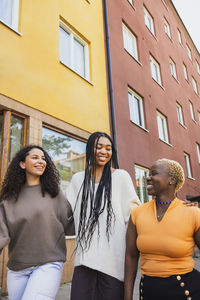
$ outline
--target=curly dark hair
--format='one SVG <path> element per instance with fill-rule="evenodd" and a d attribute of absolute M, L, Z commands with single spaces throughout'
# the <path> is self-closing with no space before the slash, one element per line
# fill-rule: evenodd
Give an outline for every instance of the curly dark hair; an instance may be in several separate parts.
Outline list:
<path fill-rule="evenodd" d="M 80 194 L 82 191 L 81 197 L 81 201 L 80 218 L 78 230 L 77 235 L 77 246 L 80 245 L 82 251 L 87 250 L 90 246 L 93 235 L 97 227 L 99 235 L 99 218 L 105 209 L 107 210 L 107 215 L 106 234 L 108 241 L 111 232 L 111 228 L 112 220 L 115 216 L 113 210 L 111 200 L 111 192 L 112 182 L 111 171 L 111 167 L 118 169 L 117 153 L 112 140 L 110 136 L 103 132 L 95 132 L 91 134 L 87 142 L 86 151 L 86 163 L 84 180 L 79 192 L 78 195 L 76 205 Z M 98 142 L 101 137 L 105 137 L 111 142 L 112 150 L 112 156 L 110 160 L 104 167 L 102 174 L 96 193 L 95 192 L 96 163 L 95 154 L 97 147 Z M 87 208 L 89 204 L 90 209 L 89 216 L 87 216 Z M 89 200 L 91 202 L 88 204 Z"/>
<path fill-rule="evenodd" d="M 28 145 L 17 152 L 15 156 L 10 163 L 6 174 L 3 182 L 0 194 L 0 202 L 4 200 L 9 200 L 13 198 L 17 200 L 20 192 L 22 188 L 26 181 L 26 175 L 25 170 L 20 167 L 19 163 L 22 161 L 24 162 L 27 156 L 31 150 L 36 148 L 42 151 L 44 154 L 46 162 L 46 168 L 44 172 L 40 177 L 41 192 L 43 197 L 45 196 L 45 192 L 49 193 L 52 198 L 57 196 L 59 191 L 59 174 L 53 162 L 47 152 L 41 147 L 37 145 Z"/>

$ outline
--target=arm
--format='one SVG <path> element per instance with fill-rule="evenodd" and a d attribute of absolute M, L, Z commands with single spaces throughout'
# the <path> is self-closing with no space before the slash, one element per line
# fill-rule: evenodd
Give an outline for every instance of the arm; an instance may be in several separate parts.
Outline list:
<path fill-rule="evenodd" d="M 9 231 L 7 225 L 5 213 L 3 205 L 3 203 L 1 203 L 0 206 L 0 255 L 2 250 L 10 241 Z"/>
<path fill-rule="evenodd" d="M 199 229 L 195 232 L 194 237 L 195 242 L 199 249 L 200 249 L 200 226 Z"/>
<path fill-rule="evenodd" d="M 127 232 L 126 237 L 126 246 L 125 267 L 125 283 L 124 281 L 125 289 L 125 295 L 124 300 L 132 300 L 133 294 L 133 289 L 135 281 L 137 270 L 139 254 L 139 252 L 136 245 L 137 233 L 136 226 L 135 226 L 130 218 L 129 220 Z"/>

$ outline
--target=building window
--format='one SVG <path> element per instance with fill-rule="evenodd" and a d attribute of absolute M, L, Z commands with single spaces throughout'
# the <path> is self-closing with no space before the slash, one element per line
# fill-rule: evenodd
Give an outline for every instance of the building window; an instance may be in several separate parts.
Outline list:
<path fill-rule="evenodd" d="M 167 119 L 164 115 L 157 111 L 157 121 L 159 137 L 161 140 L 167 143 L 169 143 L 168 133 L 167 124 Z"/>
<path fill-rule="evenodd" d="M 43 127 L 42 132 L 42 144 L 44 149 L 48 152 L 57 168 L 59 172 L 60 176 L 60 184 L 63 191 L 66 192 L 66 189 L 70 181 L 73 174 L 80 171 L 84 170 L 85 164 L 85 154 L 86 146 L 85 142 L 80 141 L 67 135 L 45 127 Z"/>
<path fill-rule="evenodd" d="M 27 118 L 19 114 L 9 111 L 0 111 L 0 153 L 2 148 L 3 149 L 4 149 L 0 156 L 0 165 L 3 166 L 1 172 L 1 177 L 5 176 L 5 172 L 9 163 L 13 158 L 18 151 L 26 144 L 27 134 Z"/>
<path fill-rule="evenodd" d="M 192 174 L 191 167 L 190 158 L 189 154 L 185 153 L 184 152 L 184 157 L 186 169 L 186 173 L 188 178 L 192 178 Z"/>
<path fill-rule="evenodd" d="M 145 7 L 144 8 L 144 16 L 145 24 L 150 31 L 151 31 L 153 35 L 155 35 L 154 26 L 154 22 L 153 18 L 150 13 L 149 13 Z"/>
<path fill-rule="evenodd" d="M 184 126 L 184 122 L 182 108 L 180 104 L 176 103 L 177 114 L 178 118 L 178 122 L 182 125 Z"/>
<path fill-rule="evenodd" d="M 164 5 L 167 10 L 168 8 L 166 2 L 163 0 L 162 1 L 162 2 Z"/>
<path fill-rule="evenodd" d="M 136 191 L 139 198 L 142 203 L 144 203 L 149 201 L 153 198 L 152 197 L 148 195 L 147 190 L 147 183 L 146 178 L 148 177 L 149 171 L 149 170 L 140 166 L 136 165 L 135 166 L 136 187 Z"/>
<path fill-rule="evenodd" d="M 88 44 L 74 32 L 68 27 L 65 24 L 61 23 L 59 28 L 60 34 L 60 61 L 65 65 L 80 75 L 88 80 L 89 80 L 89 55 Z"/>
<path fill-rule="evenodd" d="M 179 29 L 177 29 L 178 39 L 180 44 L 182 45 L 182 38 L 181 33 Z"/>
<path fill-rule="evenodd" d="M 126 24 L 122 24 L 123 37 L 124 47 L 128 53 L 132 56 L 137 60 L 138 60 L 137 42 L 137 40 L 136 36 L 124 25 Z"/>
<path fill-rule="evenodd" d="M 144 128 L 145 128 L 144 116 L 143 107 L 143 101 L 142 97 L 141 97 L 136 93 L 130 89 L 129 88 L 128 93 L 129 106 L 130 116 L 130 120 L 136 124 Z"/>
<path fill-rule="evenodd" d="M 200 165 L 200 145 L 197 143 L 196 142 L 197 148 L 197 152 L 198 162 Z"/>
<path fill-rule="evenodd" d="M 197 84 L 196 80 L 192 77 L 192 83 L 194 91 L 198 96 L 198 91 Z"/>
<path fill-rule="evenodd" d="M 158 62 L 150 55 L 150 64 L 152 77 L 158 84 L 162 85 L 161 79 L 160 66 Z"/>
<path fill-rule="evenodd" d="M 18 26 L 19 8 L 19 0 L 1 0 L 0 3 L 0 21 L 2 21 L 5 23 L 9 26 L 16 30 L 18 30 Z"/>
<path fill-rule="evenodd" d="M 183 64 L 184 76 L 187 81 L 188 81 L 188 75 L 187 68 L 185 64 Z"/>
<path fill-rule="evenodd" d="M 193 106 L 192 102 L 189 101 L 190 108 L 190 112 L 192 120 L 195 121 L 195 118 Z"/>
<path fill-rule="evenodd" d="M 186 45 L 186 47 L 189 59 L 192 61 L 192 56 L 191 51 L 188 45 Z"/>
<path fill-rule="evenodd" d="M 25 122 L 24 118 L 22 118 L 16 115 L 12 114 L 11 116 L 10 133 L 10 140 L 9 145 L 10 143 L 9 152 L 9 163 L 15 155 L 21 148 L 25 143 Z"/>
<path fill-rule="evenodd" d="M 164 26 L 165 32 L 168 36 L 171 40 L 171 33 L 170 26 L 166 19 L 164 19 Z"/>
<path fill-rule="evenodd" d="M 196 65 L 198 74 L 200 75 L 200 66 L 198 62 L 199 61 L 196 61 Z"/>
<path fill-rule="evenodd" d="M 177 77 L 176 66 L 173 60 L 170 58 L 170 68 L 171 74 L 177 81 Z"/>

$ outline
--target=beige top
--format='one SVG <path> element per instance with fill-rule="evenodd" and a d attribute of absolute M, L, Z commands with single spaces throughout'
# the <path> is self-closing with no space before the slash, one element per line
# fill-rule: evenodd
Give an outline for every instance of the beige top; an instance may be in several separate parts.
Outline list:
<path fill-rule="evenodd" d="M 45 193 L 45 197 L 42 196 L 40 184 L 34 186 L 24 186 L 20 192 L 17 202 L 13 199 L 3 201 L 0 205 L 0 250 L 8 244 L 9 244 L 9 255 L 8 268 L 15 271 L 42 264 L 49 262 L 60 261 L 66 261 L 66 256 L 65 235 L 70 235 L 74 234 L 74 227 L 71 206 L 61 191 L 59 193 L 54 199 L 47 193 Z"/>

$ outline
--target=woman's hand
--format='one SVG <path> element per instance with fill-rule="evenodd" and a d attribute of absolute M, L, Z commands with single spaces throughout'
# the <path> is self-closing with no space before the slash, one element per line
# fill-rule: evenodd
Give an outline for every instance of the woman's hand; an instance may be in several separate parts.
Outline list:
<path fill-rule="evenodd" d="M 183 199 L 183 204 L 190 207 L 191 206 L 196 206 L 195 202 L 190 201 L 185 199 L 184 201 Z"/>

